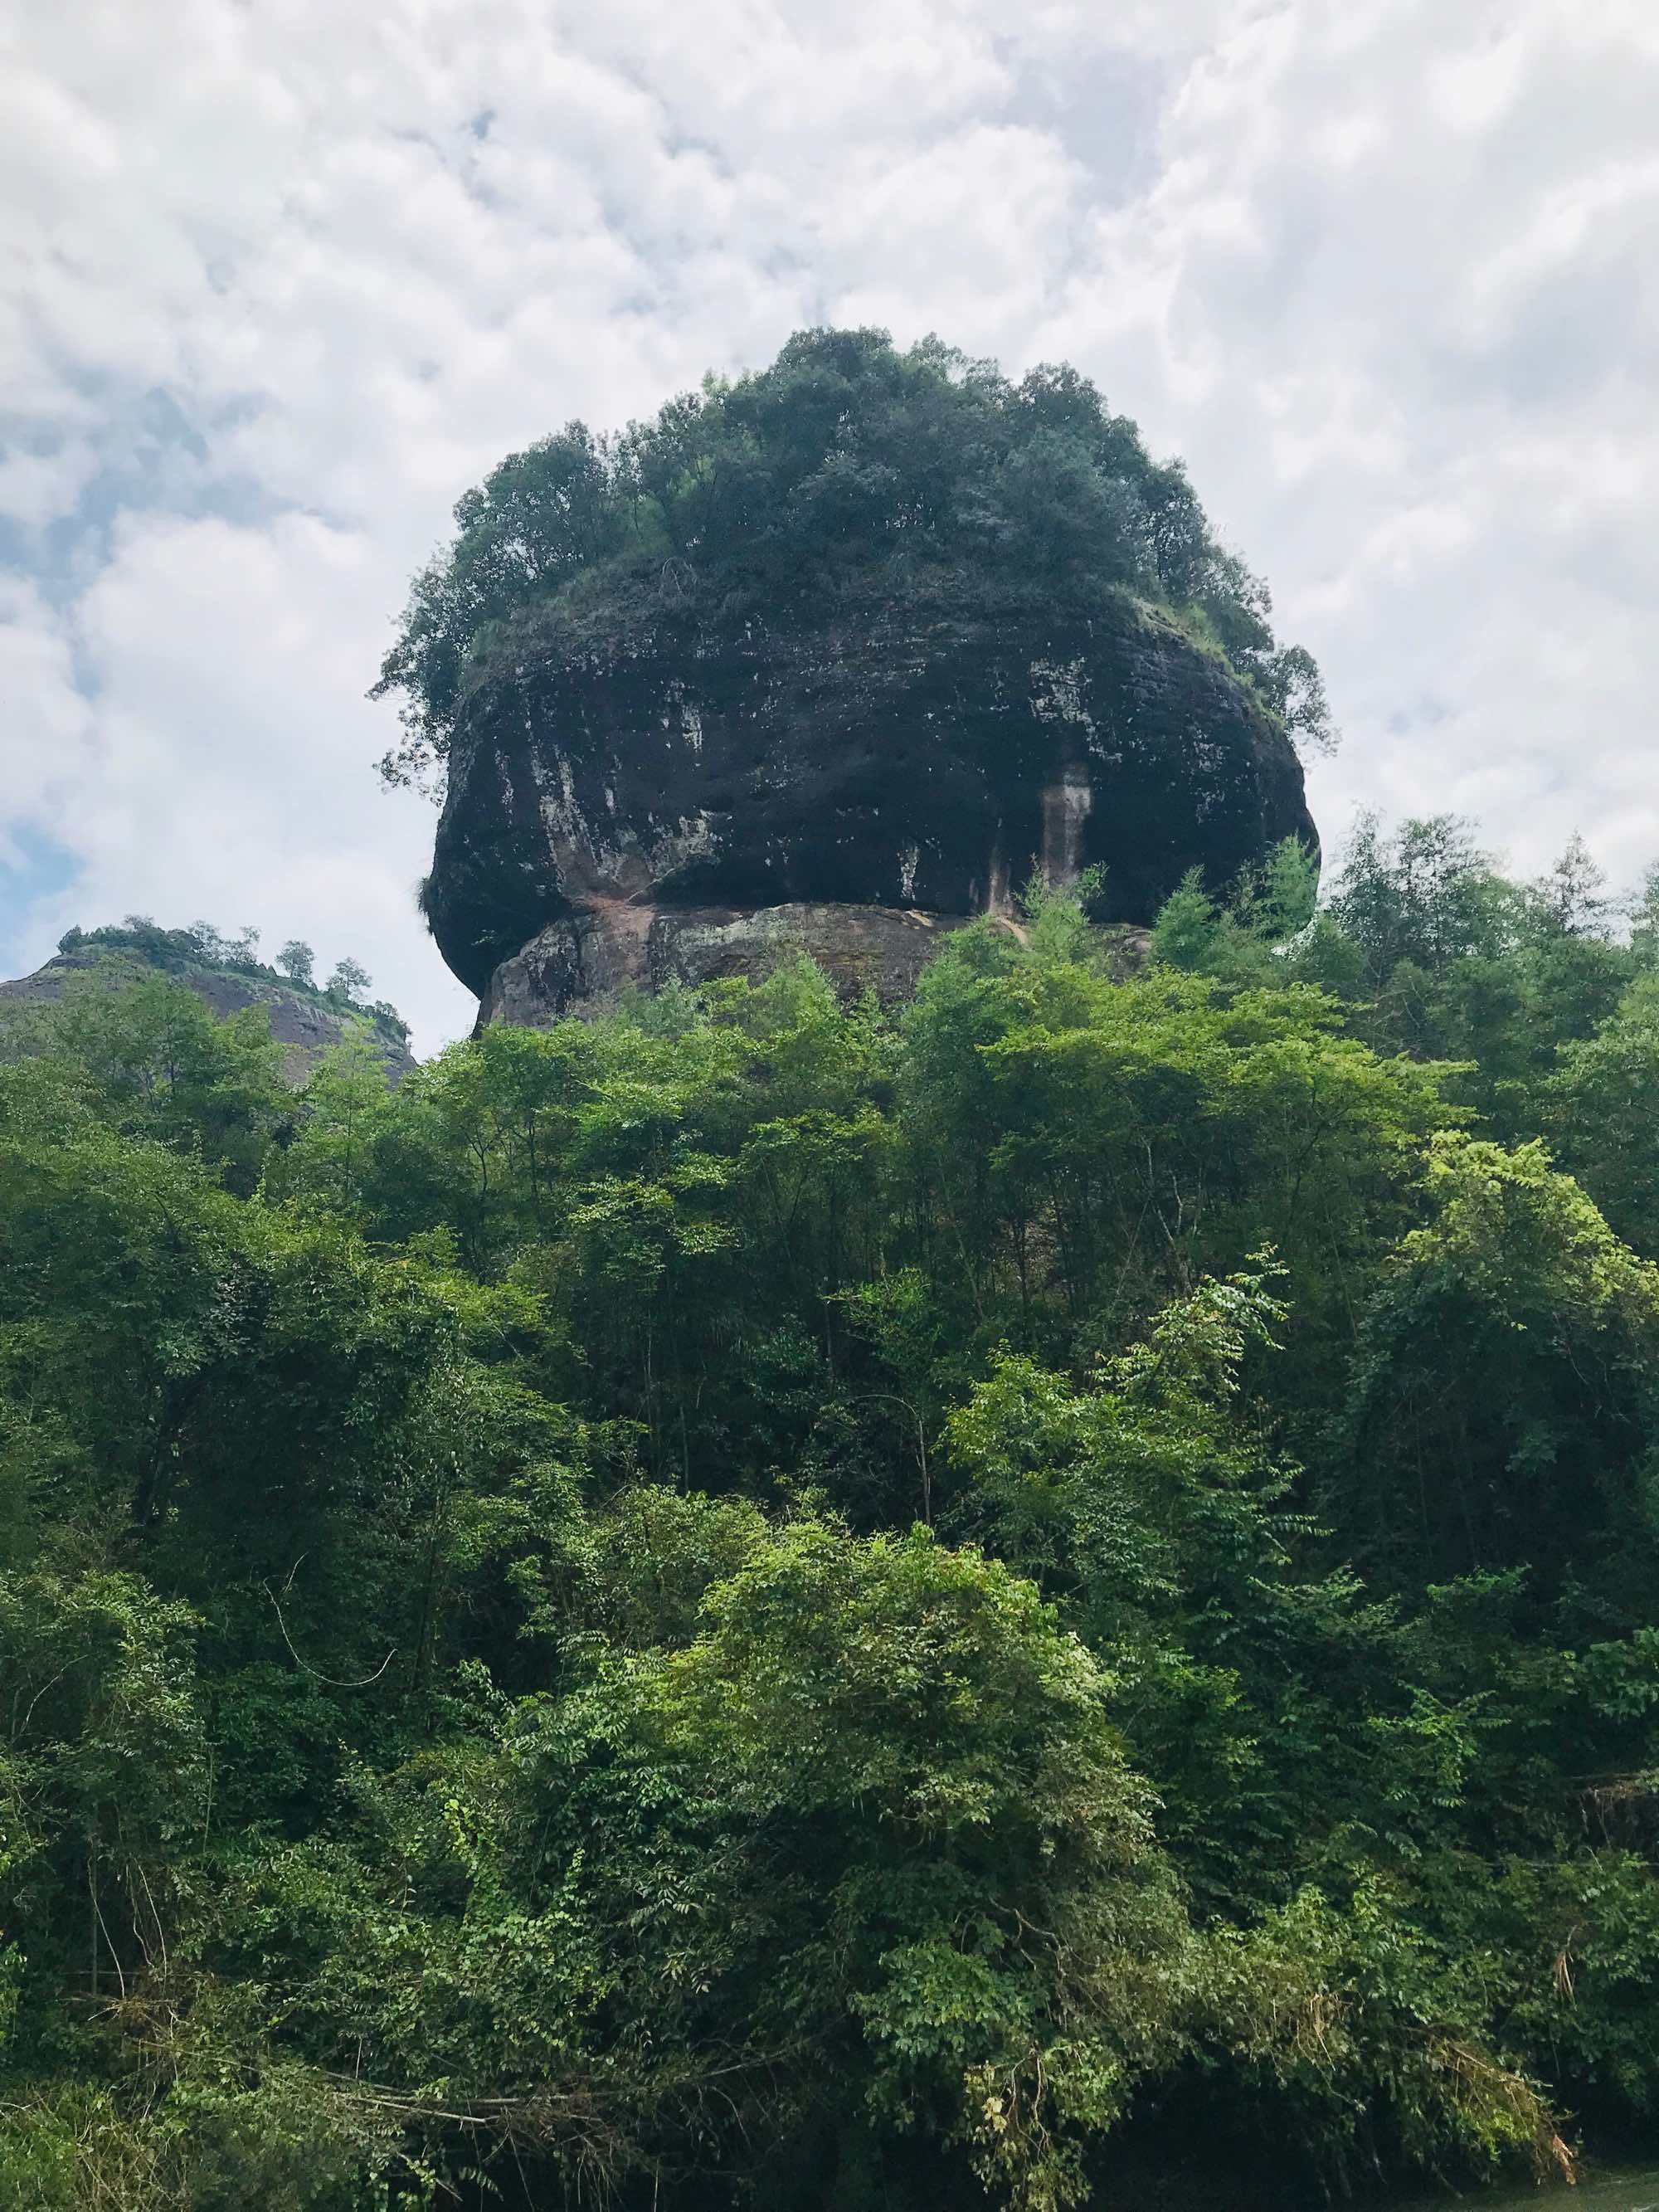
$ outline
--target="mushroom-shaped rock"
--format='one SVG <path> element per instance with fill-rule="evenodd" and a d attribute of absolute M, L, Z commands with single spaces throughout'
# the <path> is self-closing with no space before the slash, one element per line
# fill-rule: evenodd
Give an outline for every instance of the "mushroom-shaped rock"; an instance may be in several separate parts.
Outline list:
<path fill-rule="evenodd" d="M 978 915 L 1011 913 L 1018 888 L 1036 871 L 1058 884 L 1103 869 L 1091 910 L 1099 921 L 1145 923 L 1190 868 L 1222 890 L 1287 836 L 1316 845 L 1298 758 L 1280 723 L 1224 659 L 1154 607 L 1121 593 L 1080 612 L 1033 613 L 1029 598 L 928 619 L 911 605 L 872 604 L 826 620 L 718 625 L 668 614 L 619 644 L 585 652 L 526 650 L 476 684 L 458 724 L 426 906 L 441 951 L 492 1018 L 543 1022 L 612 1005 L 623 987 L 757 970 L 791 944 L 813 953 L 842 987 L 902 996 L 947 930 Z"/>

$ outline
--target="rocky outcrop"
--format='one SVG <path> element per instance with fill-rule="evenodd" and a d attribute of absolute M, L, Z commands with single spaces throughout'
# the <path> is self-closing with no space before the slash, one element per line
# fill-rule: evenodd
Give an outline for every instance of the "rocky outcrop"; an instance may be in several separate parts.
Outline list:
<path fill-rule="evenodd" d="M 595 1013 L 613 1010 L 630 988 L 655 993 L 672 981 L 691 986 L 735 975 L 756 979 L 778 961 L 797 951 L 807 953 L 848 998 L 871 991 L 889 1002 L 908 997 L 944 938 L 969 918 L 876 906 L 796 902 L 750 910 L 599 902 L 551 923 L 494 972 L 481 1008 L 480 1020 L 538 1026 L 556 1009 Z M 1119 973 L 1131 972 L 1146 958 L 1147 932 L 1125 927 L 1108 932 L 1109 955 Z M 1018 923 L 1005 917 L 1000 924 L 1018 938 L 1024 934 Z"/>
<path fill-rule="evenodd" d="M 530 652 L 476 688 L 457 744 L 425 903 L 444 958 L 483 1002 L 483 1018 L 543 1021 L 612 1004 L 623 986 L 756 971 L 787 945 L 804 945 L 843 986 L 902 997 L 945 933 L 975 915 L 1011 915 L 1018 888 L 1035 868 L 1062 884 L 1096 866 L 1105 872 L 1094 910 L 1102 921 L 1144 924 L 1189 867 L 1221 889 L 1286 835 L 1315 843 L 1298 761 L 1279 725 L 1225 663 L 1154 611 L 1125 599 L 1084 617 L 994 607 L 925 619 L 913 611 L 878 609 L 794 630 L 665 622 L 623 650 Z"/>
<path fill-rule="evenodd" d="M 256 1004 L 266 1009 L 273 1040 L 282 1048 L 283 1073 L 293 1087 L 301 1087 L 323 1053 L 341 1040 L 356 1024 L 311 995 L 265 980 L 206 964 L 156 967 L 127 951 L 91 946 L 58 953 L 28 976 L 0 983 L 0 1015 L 7 1006 L 53 1003 L 73 978 L 84 977 L 115 987 L 146 975 L 165 974 L 170 980 L 188 988 L 221 1019 Z M 388 1083 L 394 1087 L 416 1064 L 406 1047 L 377 1024 L 365 1031 L 386 1066 Z"/>

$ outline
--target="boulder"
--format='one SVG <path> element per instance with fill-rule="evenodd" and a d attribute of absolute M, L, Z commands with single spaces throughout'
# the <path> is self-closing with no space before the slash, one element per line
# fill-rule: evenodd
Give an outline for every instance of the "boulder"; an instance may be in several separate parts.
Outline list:
<path fill-rule="evenodd" d="M 791 943 L 813 952 L 842 986 L 902 997 L 944 934 L 976 915 L 1014 915 L 1019 887 L 1036 872 L 1059 884 L 1103 870 L 1090 909 L 1098 921 L 1145 925 L 1189 868 L 1221 890 L 1287 836 L 1317 849 L 1299 762 L 1279 723 L 1226 661 L 1168 617 L 1126 596 L 1083 612 L 1034 615 L 1029 605 L 921 615 L 913 605 L 878 605 L 794 627 L 665 620 L 621 645 L 524 650 L 475 685 L 454 745 L 425 908 L 447 963 L 483 1000 L 483 1018 L 544 1022 L 612 1005 L 623 986 L 760 970 Z"/>

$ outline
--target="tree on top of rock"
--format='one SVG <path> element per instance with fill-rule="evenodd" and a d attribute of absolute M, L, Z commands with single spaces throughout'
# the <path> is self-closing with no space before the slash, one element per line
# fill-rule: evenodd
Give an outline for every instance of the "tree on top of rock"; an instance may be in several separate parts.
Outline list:
<path fill-rule="evenodd" d="M 985 593 L 1085 605 L 1125 592 L 1165 607 L 1228 659 L 1300 741 L 1322 747 L 1331 737 L 1319 672 L 1304 649 L 1275 645 L 1267 587 L 1217 541 L 1180 463 L 1154 461 L 1137 431 L 1074 368 L 1042 365 L 1016 381 L 930 337 L 901 353 L 884 331 L 814 329 L 794 335 L 769 368 L 729 379 L 714 376 L 617 435 L 596 435 L 580 421 L 503 461 L 455 507 L 456 538 L 416 579 L 405 614 L 372 696 L 399 695 L 405 734 L 380 764 L 392 785 L 441 772 L 470 685 L 532 634 L 592 646 L 665 619 L 814 621 L 849 599 L 957 604 Z"/>

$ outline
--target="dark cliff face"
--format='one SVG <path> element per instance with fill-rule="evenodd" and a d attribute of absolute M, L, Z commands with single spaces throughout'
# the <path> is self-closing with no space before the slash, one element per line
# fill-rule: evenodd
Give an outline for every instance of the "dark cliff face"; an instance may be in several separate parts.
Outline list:
<path fill-rule="evenodd" d="M 750 624 L 734 635 L 667 625 L 628 651 L 526 659 L 478 688 L 456 746 L 426 902 L 447 963 L 493 1009 L 547 1018 L 612 994 L 619 981 L 712 972 L 695 952 L 711 927 L 727 930 L 720 957 L 741 967 L 729 925 L 786 908 L 805 924 L 793 934 L 815 950 L 813 915 L 880 908 L 895 918 L 875 933 L 909 939 L 899 915 L 954 920 L 1006 911 L 1034 866 L 1060 883 L 1099 863 L 1106 871 L 1099 919 L 1143 923 L 1192 866 L 1220 889 L 1286 835 L 1315 842 L 1294 749 L 1246 686 L 1169 621 L 1125 600 L 1085 616 L 987 612 L 927 620 L 908 610 L 787 632 Z M 520 963 L 511 988 L 492 990 L 492 977 L 537 939 L 536 984 Z M 826 940 L 831 969 L 848 925 L 836 922 Z"/>

